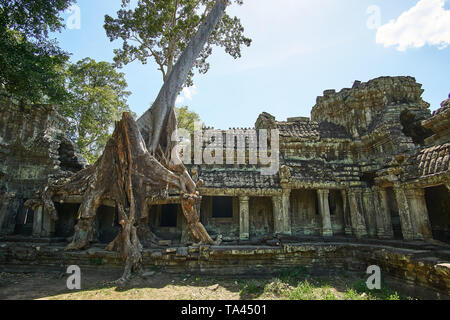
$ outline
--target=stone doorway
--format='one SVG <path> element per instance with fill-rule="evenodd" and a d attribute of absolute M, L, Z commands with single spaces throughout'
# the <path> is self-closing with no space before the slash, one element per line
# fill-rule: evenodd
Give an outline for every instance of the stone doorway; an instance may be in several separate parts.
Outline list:
<path fill-rule="evenodd" d="M 450 243 L 450 191 L 445 185 L 441 185 L 436 187 L 426 188 L 425 191 L 426 202 L 430 220 L 433 236 L 434 239 Z"/>
<path fill-rule="evenodd" d="M 403 234 L 399 212 L 398 206 L 395 194 L 393 187 L 388 187 L 390 188 L 386 188 L 388 204 L 390 213 L 391 215 L 391 220 L 393 231 L 394 239 L 398 239 L 399 240 L 403 239 Z"/>
<path fill-rule="evenodd" d="M 58 219 L 55 225 L 55 237 L 63 237 L 65 238 L 73 236 L 75 226 L 77 222 L 77 217 L 80 204 L 62 203 L 55 203 L 55 208 L 57 211 Z"/>

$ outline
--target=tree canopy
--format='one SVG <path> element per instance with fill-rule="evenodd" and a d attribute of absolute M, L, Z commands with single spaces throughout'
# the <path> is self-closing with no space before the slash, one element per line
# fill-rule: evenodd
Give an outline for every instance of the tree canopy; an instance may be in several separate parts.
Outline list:
<path fill-rule="evenodd" d="M 115 56 L 114 60 L 117 66 L 122 66 L 137 60 L 144 64 L 150 59 L 155 60 L 165 82 L 174 65 L 214 5 L 215 1 L 209 0 L 138 0 L 136 7 L 131 9 L 129 0 L 122 0 L 122 7 L 117 13 L 117 19 L 106 14 L 104 27 L 108 36 L 111 41 L 119 40 L 123 42 L 122 47 L 115 50 Z M 208 41 L 195 62 L 195 67 L 202 75 L 209 70 L 210 65 L 207 61 L 208 57 L 212 54 L 213 46 L 223 47 L 228 54 L 235 58 L 241 57 L 241 45 L 250 46 L 252 40 L 244 36 L 244 29 L 239 18 L 230 16 L 225 13 L 210 36 Z M 191 86 L 193 82 L 193 74 L 192 70 L 184 86 Z M 235 0 L 237 4 L 242 4 L 242 0 Z"/>
<path fill-rule="evenodd" d="M 127 83 L 123 73 L 118 73 L 112 64 L 105 62 L 97 62 L 90 58 L 86 58 L 68 67 L 66 72 L 67 82 L 67 89 L 69 97 L 66 103 L 62 104 L 59 111 L 64 116 L 69 120 L 70 128 L 69 133 L 71 137 L 77 144 L 81 153 L 91 163 L 95 162 L 102 152 L 107 142 L 111 135 L 115 122 L 120 120 L 122 113 L 130 111 L 126 101 L 131 92 L 126 91 L 127 87 Z"/>
<path fill-rule="evenodd" d="M 58 47 L 56 40 L 49 40 L 49 32 L 58 31 L 63 28 L 63 21 L 60 14 L 76 0 L 0 0 L 0 88 L 5 89 L 7 93 L 23 102 L 58 102 L 64 99 L 65 93 L 64 87 L 63 66 L 68 59 L 68 55 Z"/>

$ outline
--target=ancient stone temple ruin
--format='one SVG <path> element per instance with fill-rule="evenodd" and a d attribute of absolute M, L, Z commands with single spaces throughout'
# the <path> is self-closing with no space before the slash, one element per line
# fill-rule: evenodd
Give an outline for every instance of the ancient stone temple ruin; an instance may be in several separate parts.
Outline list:
<path fill-rule="evenodd" d="M 443 102 L 440 109 L 431 114 L 429 104 L 422 99 L 423 90 L 413 77 L 382 77 L 363 83 L 357 80 L 351 89 L 326 90 L 312 109 L 311 118 L 298 117 L 280 121 L 268 113 L 260 114 L 252 131 L 279 129 L 279 169 L 275 175 L 262 175 L 259 166 L 247 164 L 187 164 L 194 180 L 204 180 L 204 185 L 199 190 L 202 198 L 199 208 L 200 220 L 211 235 L 221 234 L 224 242 L 220 248 L 186 247 L 190 241 L 178 194 L 162 200 L 149 199 L 148 221 L 153 232 L 161 239 L 160 244 L 167 247 L 150 249 L 145 256 L 146 263 L 188 269 L 205 270 L 222 268 L 227 263 L 234 265 L 232 273 L 264 265 L 269 269 L 286 264 L 334 264 L 351 269 L 355 261 L 367 263 L 374 262 L 381 264 L 393 274 L 449 294 L 450 284 L 450 265 L 441 263 L 448 260 L 448 247 L 444 243 L 450 243 L 450 98 Z M 41 206 L 33 212 L 24 208 L 23 203 L 51 180 L 70 174 L 86 166 L 64 134 L 64 121 L 48 106 L 39 106 L 26 111 L 1 100 L 0 119 L 0 229 L 5 241 L 12 241 L 11 235 L 20 234 L 49 241 L 66 241 L 73 233 L 81 197 L 75 196 L 54 198 L 59 219 L 54 222 Z M 97 211 L 98 243 L 106 244 L 113 240 L 120 227 L 114 202 L 105 199 Z M 359 249 L 349 244 L 370 244 L 371 239 L 391 244 L 400 239 L 406 251 L 397 256 L 375 247 Z M 84 262 L 88 264 L 93 255 L 99 257 L 103 264 L 115 265 L 118 259 L 113 253 L 91 252 Z M 20 257 L 9 251 L 9 255 L 0 256 L 0 263 L 14 263 L 30 261 L 30 256 Z M 426 247 L 433 252 L 433 260 L 411 262 L 414 249 L 423 258 Z M 51 264 L 52 255 L 62 254 L 49 249 L 47 256 L 39 256 L 41 264 Z M 334 243 L 334 238 L 346 245 L 345 250 L 336 244 L 333 250 L 320 247 L 321 243 Z M 64 253 L 64 261 L 81 263 L 83 256 Z M 255 245 L 261 247 L 235 249 L 240 245 Z M 315 242 L 316 247 L 304 246 Z M 226 131 L 216 130 L 217 135 Z"/>
<path fill-rule="evenodd" d="M 275 176 L 262 176 L 256 166 L 244 165 L 191 165 L 193 176 L 206 182 L 202 188 L 201 220 L 211 233 L 223 234 L 224 240 L 259 240 L 274 234 L 298 236 L 323 236 L 344 235 L 357 238 L 401 239 L 410 240 L 437 239 L 449 242 L 450 213 L 448 209 L 449 187 L 449 99 L 442 103 L 442 108 L 431 115 L 428 104 L 421 99 L 423 91 L 415 79 L 407 77 L 383 77 L 365 83 L 355 82 L 353 89 L 343 89 L 339 93 L 327 89 L 312 110 L 311 119 L 300 117 L 279 121 L 266 112 L 259 116 L 253 129 L 278 129 L 280 133 L 280 170 Z M 174 198 L 151 209 L 152 226 L 163 235 L 177 241 L 183 234 L 182 214 Z"/>

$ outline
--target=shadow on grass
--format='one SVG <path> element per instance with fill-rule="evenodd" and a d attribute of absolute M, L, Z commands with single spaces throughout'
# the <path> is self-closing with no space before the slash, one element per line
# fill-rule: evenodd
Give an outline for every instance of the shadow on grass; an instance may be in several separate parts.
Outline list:
<path fill-rule="evenodd" d="M 244 300 L 262 299 L 303 300 L 393 300 L 404 299 L 384 284 L 381 291 L 369 291 L 361 277 L 344 273 L 338 275 L 318 276 L 313 275 L 308 268 L 299 267 L 281 271 L 274 277 L 218 277 L 191 275 L 176 275 L 165 273 L 163 269 L 156 268 L 146 271 L 153 271 L 154 275 L 144 278 L 138 276 L 131 279 L 127 284 L 120 286 L 114 281 L 122 275 L 120 271 L 111 272 L 87 271 L 82 274 L 82 290 L 72 291 L 66 288 L 67 275 L 48 275 L 27 277 L 21 280 L 14 280 L 2 285 L 0 296 L 5 299 L 36 299 L 40 298 L 59 299 L 108 299 L 139 298 L 149 299 L 160 298 L 160 291 L 152 293 L 152 289 L 159 289 L 174 288 L 173 292 L 165 291 L 163 298 L 188 300 L 195 299 L 200 295 L 200 299 L 219 299 L 224 295 Z M 139 289 L 151 289 L 146 291 L 139 292 Z M 117 297 L 115 293 L 120 293 Z"/>

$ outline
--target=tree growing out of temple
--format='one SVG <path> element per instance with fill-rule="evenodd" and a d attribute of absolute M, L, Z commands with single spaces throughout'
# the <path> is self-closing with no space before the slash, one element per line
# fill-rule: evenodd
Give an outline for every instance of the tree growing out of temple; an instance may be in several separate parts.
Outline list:
<path fill-rule="evenodd" d="M 142 253 L 143 247 L 157 244 L 156 237 L 151 231 L 149 225 L 149 200 L 167 198 L 168 188 L 177 189 L 180 193 L 182 210 L 192 239 L 195 244 L 219 244 L 221 240 L 219 236 L 214 241 L 200 222 L 196 209 L 196 203 L 200 198 L 198 188 L 203 181 L 194 182 L 186 169 L 178 158 L 177 152 L 171 152 L 178 139 L 174 133 L 177 125 L 174 109 L 175 101 L 204 47 L 223 15 L 229 2 L 228 0 L 215 0 L 214 5 L 207 12 L 206 16 L 174 65 L 151 108 L 136 122 L 129 113 L 124 113 L 121 121 L 117 122 L 113 133 L 99 159 L 91 166 L 69 178 L 60 180 L 41 191 L 40 199 L 27 201 L 26 205 L 33 208 L 38 205 L 43 206 L 53 220 L 58 220 L 58 215 L 52 200 L 53 196 L 83 195 L 78 214 L 78 220 L 72 240 L 66 250 L 78 250 L 86 248 L 96 237 L 96 213 L 103 200 L 114 201 L 118 212 L 118 219 L 121 229 L 115 239 L 107 246 L 108 250 L 119 251 L 125 263 L 124 273 L 119 282 L 124 283 L 134 274 L 142 271 Z"/>
<path fill-rule="evenodd" d="M 122 7 L 117 13 L 116 19 L 106 14 L 104 27 L 108 36 L 111 41 L 122 40 L 122 47 L 114 51 L 115 55 L 114 60 L 119 67 L 137 60 L 145 65 L 150 59 L 156 63 L 164 81 L 166 81 L 175 64 L 200 26 L 204 21 L 214 5 L 215 1 L 209 0 L 138 0 L 135 8 L 129 8 L 131 0 L 122 0 Z M 243 45 L 250 46 L 252 40 L 244 36 L 244 29 L 239 18 L 230 16 L 226 12 L 215 27 L 194 63 L 194 67 L 202 74 L 208 72 L 210 65 L 207 60 L 212 53 L 214 46 L 223 47 L 227 53 L 235 59 L 241 57 L 241 49 Z M 188 87 L 193 85 L 193 70 L 191 69 L 184 85 Z M 242 4 L 242 0 L 237 0 L 236 3 Z"/>

